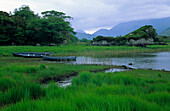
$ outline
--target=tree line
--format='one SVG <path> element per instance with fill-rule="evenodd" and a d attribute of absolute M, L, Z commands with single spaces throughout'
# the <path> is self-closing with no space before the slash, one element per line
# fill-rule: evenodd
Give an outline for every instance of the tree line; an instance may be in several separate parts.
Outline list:
<path fill-rule="evenodd" d="M 34 13 L 29 7 L 30 6 L 21 6 L 20 8 L 16 8 L 13 13 L 9 13 L 2 11 L 0 11 L 0 45 L 34 45 L 39 44 L 43 45 L 60 44 L 67 43 L 69 42 L 78 40 L 79 39 L 74 36 L 76 34 L 70 24 L 69 20 L 73 19 L 69 16 L 65 16 L 67 15 L 65 13 L 52 10 L 53 11 L 46 11 L 42 12 L 40 17 L 39 15 Z"/>

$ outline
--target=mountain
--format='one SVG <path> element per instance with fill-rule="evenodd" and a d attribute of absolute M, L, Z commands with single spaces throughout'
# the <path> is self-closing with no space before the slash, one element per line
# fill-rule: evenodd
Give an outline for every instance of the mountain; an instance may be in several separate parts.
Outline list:
<path fill-rule="evenodd" d="M 91 40 L 96 37 L 98 36 L 93 34 L 88 34 L 86 33 L 82 30 L 78 30 L 76 31 L 77 33 L 75 36 L 79 38 L 81 40 L 83 38 L 90 40 Z"/>
<path fill-rule="evenodd" d="M 96 32 L 92 34 L 94 34 L 94 35 L 107 36 L 111 35 L 112 37 L 112 34 L 110 34 L 108 29 L 101 29 Z"/>
<path fill-rule="evenodd" d="M 138 29 L 124 36 L 120 37 L 115 37 L 117 38 L 111 37 L 107 37 L 99 36 L 93 39 L 93 45 L 104 46 L 116 45 L 121 46 L 119 45 L 135 46 L 143 46 L 141 47 L 148 45 L 159 44 L 159 41 L 158 36 L 155 29 L 154 29 L 152 25 L 146 25 L 142 27 L 141 27 Z"/>
<path fill-rule="evenodd" d="M 168 28 L 162 32 L 161 31 L 160 35 L 165 36 L 170 36 L 170 27 Z"/>
<path fill-rule="evenodd" d="M 141 20 L 133 21 L 122 23 L 119 24 L 115 26 L 109 30 L 105 29 L 101 29 L 95 32 L 94 35 L 110 36 L 115 36 L 113 37 L 117 36 L 122 35 L 122 36 L 127 34 L 145 25 L 152 25 L 156 30 L 159 35 L 162 31 L 163 31 L 169 27 L 170 27 L 170 17 L 166 17 L 168 18 L 155 19 Z"/>
<path fill-rule="evenodd" d="M 86 32 L 82 30 L 78 29 L 80 30 L 76 30 L 77 33 L 82 33 L 86 34 Z"/>

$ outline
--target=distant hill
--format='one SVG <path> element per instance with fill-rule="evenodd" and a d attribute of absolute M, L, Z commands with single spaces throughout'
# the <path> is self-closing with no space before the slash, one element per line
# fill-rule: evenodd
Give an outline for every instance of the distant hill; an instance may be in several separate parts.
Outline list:
<path fill-rule="evenodd" d="M 76 30 L 77 33 L 82 33 L 86 34 L 86 32 L 82 30 L 78 29 L 80 30 Z"/>
<path fill-rule="evenodd" d="M 77 33 L 75 36 L 79 38 L 81 40 L 83 38 L 87 38 L 85 39 L 91 40 L 96 37 L 98 36 L 96 35 L 91 34 L 87 34 L 82 30 L 78 30 L 76 31 Z"/>
<path fill-rule="evenodd" d="M 93 39 L 93 45 L 105 46 L 116 45 L 120 46 L 120 45 L 137 46 L 143 46 L 141 47 L 148 45 L 160 44 L 159 42 L 158 35 L 152 25 L 146 25 L 142 27 L 141 27 L 138 29 L 124 36 L 114 37 L 116 38 L 112 37 L 107 37 L 99 36 Z M 161 44 L 163 44 L 162 42 Z"/>
<path fill-rule="evenodd" d="M 151 25 L 155 28 L 157 33 L 159 34 L 169 27 L 170 27 L 170 17 L 166 17 L 168 18 L 155 19 L 143 20 L 133 21 L 122 23 L 119 24 L 115 26 L 109 30 L 105 29 L 101 29 L 95 32 L 94 35 L 108 36 L 112 36 L 116 37 L 117 36 L 122 35 L 122 36 L 127 34 L 145 25 Z"/>
<path fill-rule="evenodd" d="M 159 34 L 162 36 L 170 36 L 170 27 L 168 28 Z"/>

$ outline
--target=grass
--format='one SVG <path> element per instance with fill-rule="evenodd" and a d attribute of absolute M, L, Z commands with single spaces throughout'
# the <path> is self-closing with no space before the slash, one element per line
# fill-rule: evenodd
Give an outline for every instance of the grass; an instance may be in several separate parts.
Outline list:
<path fill-rule="evenodd" d="M 119 111 L 170 111 L 170 72 L 166 71 L 144 70 L 141 69 L 122 72 L 107 73 L 101 72 L 95 72 L 101 70 L 108 69 L 115 66 L 87 65 L 78 65 L 64 64 L 52 62 L 44 62 L 40 59 L 32 58 L 26 58 L 12 57 L 12 52 L 54 52 L 54 56 L 69 56 L 67 55 L 102 57 L 113 57 L 128 56 L 132 53 L 168 51 L 170 50 L 170 46 L 148 46 L 145 48 L 138 47 L 112 46 L 111 47 L 107 46 L 106 47 L 102 46 L 82 46 L 84 45 L 76 46 L 60 46 L 56 47 L 38 46 L 15 46 L 1 47 L 0 56 L 0 110 L 5 111 L 51 111 L 56 111 L 60 110 L 65 111 L 107 111 L 105 110 L 112 111 L 112 110 Z M 57 87 L 54 82 L 50 82 L 58 79 L 63 76 L 76 75 L 74 74 L 78 74 L 78 76 L 72 80 L 72 85 L 65 88 Z M 41 86 L 43 81 L 49 82 L 49 86 L 46 88 Z"/>
<path fill-rule="evenodd" d="M 169 83 L 170 73 L 162 71 L 134 70 L 130 70 L 132 71 L 126 72 L 104 73 L 81 72 L 77 78 L 73 79 L 73 85 L 66 88 L 61 88 L 57 86 L 52 83 L 47 89 L 42 89 L 46 91 L 44 96 L 43 94 L 38 100 L 33 100 L 29 98 L 27 99 L 24 98 L 19 102 L 15 104 L 13 103 L 6 107 L 1 110 L 7 111 L 14 110 L 12 111 L 23 110 L 29 111 L 33 110 L 37 111 L 41 110 L 44 111 L 51 110 L 55 111 L 62 110 L 68 110 L 73 111 L 78 110 L 82 111 L 86 110 L 93 111 L 103 111 L 107 110 L 124 111 L 130 111 L 134 110 L 141 111 L 169 111 L 170 107 L 170 96 L 169 91 L 170 93 Z M 161 77 L 157 76 L 161 73 Z"/>
<path fill-rule="evenodd" d="M 126 56 L 130 56 L 138 53 L 151 52 L 169 51 L 170 51 L 170 44 L 168 45 L 158 45 L 148 46 L 145 48 L 140 47 L 120 46 L 94 46 L 76 45 L 64 45 L 51 47 L 49 46 L 1 46 L 0 55 L 1 59 L 3 59 L 3 56 L 12 56 L 12 53 L 15 52 L 51 52 L 55 53 L 52 55 L 57 56 L 84 56 L 101 57 L 115 57 Z"/>

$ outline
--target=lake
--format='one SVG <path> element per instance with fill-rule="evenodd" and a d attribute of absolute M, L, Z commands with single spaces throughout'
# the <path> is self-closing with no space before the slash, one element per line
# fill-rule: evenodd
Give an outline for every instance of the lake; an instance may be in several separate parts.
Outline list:
<path fill-rule="evenodd" d="M 122 65 L 126 65 L 126 66 L 138 69 L 153 69 L 160 70 L 164 69 L 165 70 L 170 71 L 170 52 L 161 52 L 157 53 L 143 53 L 138 55 L 127 57 L 121 57 L 105 58 L 100 58 L 86 57 L 82 57 L 84 56 L 77 57 L 76 62 L 75 60 L 74 64 L 93 64 L 110 65 L 118 65 L 118 66 Z M 132 63 L 132 65 L 129 65 L 129 63 Z"/>

